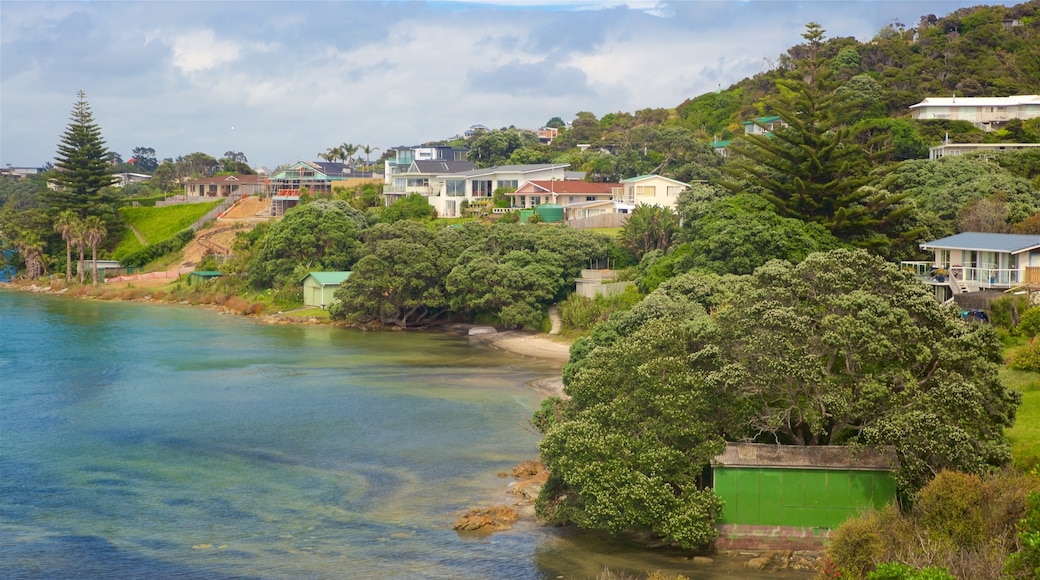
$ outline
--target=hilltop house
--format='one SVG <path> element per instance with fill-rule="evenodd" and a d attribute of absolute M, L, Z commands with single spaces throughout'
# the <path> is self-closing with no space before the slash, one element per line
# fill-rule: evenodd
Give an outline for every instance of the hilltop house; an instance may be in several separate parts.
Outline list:
<path fill-rule="evenodd" d="M 762 135 L 771 136 L 773 131 L 778 128 L 786 125 L 779 116 L 766 116 L 747 121 L 741 123 L 744 129 L 745 135 Z"/>
<path fill-rule="evenodd" d="M 475 170 L 475 164 L 465 160 L 415 160 L 405 171 L 392 175 L 392 184 L 384 186 L 383 194 L 388 205 L 412 193 L 418 193 L 428 197 L 440 191 L 443 185 L 443 180 L 454 174 Z"/>
<path fill-rule="evenodd" d="M 466 156 L 468 149 L 449 146 L 414 146 L 410 147 L 397 147 L 388 149 L 388 157 L 384 163 L 384 185 L 386 189 L 396 188 L 395 178 L 398 174 L 408 172 L 415 161 L 443 161 L 447 162 L 466 161 Z"/>
<path fill-rule="evenodd" d="M 937 298 L 944 302 L 954 294 L 990 289 L 1008 289 L 1028 284 L 1040 284 L 1040 235 L 965 232 L 921 244 L 921 248 L 934 253 L 934 260 L 922 262 L 903 262 L 904 267 L 912 268 L 923 281 L 935 287 Z"/>
<path fill-rule="evenodd" d="M 282 216 L 285 211 L 299 203 L 300 195 L 304 189 L 312 195 L 330 195 L 336 186 L 349 187 L 374 180 L 366 174 L 355 173 L 349 165 L 343 163 L 300 161 L 291 165 L 274 175 L 269 177 L 267 191 L 272 200 L 272 216 Z"/>
<path fill-rule="evenodd" d="M 928 98 L 910 107 L 912 117 L 916 120 L 943 119 L 968 121 L 977 127 L 986 131 L 993 131 L 998 129 L 1011 119 L 1029 119 L 1040 117 L 1040 95 L 1020 95 L 1005 97 L 970 97 Z"/>
<path fill-rule="evenodd" d="M 212 177 L 187 180 L 184 184 L 184 195 L 196 197 L 227 197 L 245 195 L 259 195 L 267 192 L 267 182 L 262 176 L 254 175 L 234 174 L 236 175 L 219 175 Z"/>
<path fill-rule="evenodd" d="M 985 153 L 997 153 L 1005 151 L 1011 151 L 1035 148 L 1040 148 L 1040 143 L 943 143 L 943 144 L 929 148 L 929 160 L 935 160 L 944 157 L 949 157 L 978 152 Z"/>
<path fill-rule="evenodd" d="M 614 190 L 621 187 L 621 183 L 610 183 L 588 182 L 581 180 L 533 180 L 525 182 L 514 192 L 506 194 L 511 199 L 510 208 L 532 208 L 545 203 L 558 204 L 566 208 L 574 205 L 593 202 L 611 204 L 614 194 Z"/>

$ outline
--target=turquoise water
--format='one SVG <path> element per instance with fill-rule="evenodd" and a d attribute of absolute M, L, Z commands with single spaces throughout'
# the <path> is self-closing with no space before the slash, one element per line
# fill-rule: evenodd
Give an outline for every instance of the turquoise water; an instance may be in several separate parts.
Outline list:
<path fill-rule="evenodd" d="M 637 570 L 672 569 L 692 575 L 681 556 L 651 553 L 623 542 L 521 522 L 514 530 L 485 537 L 460 536 L 450 529 L 455 518 L 468 509 L 510 502 L 505 481 L 495 474 L 536 455 L 538 438 L 526 422 L 541 398 L 524 383 L 557 371 L 541 362 L 503 353 L 460 337 L 432 333 L 366 332 L 318 326 L 270 326 L 197 308 L 89 301 L 0 291 L 0 576 L 7 578 L 519 578 L 593 577 L 604 565 Z"/>

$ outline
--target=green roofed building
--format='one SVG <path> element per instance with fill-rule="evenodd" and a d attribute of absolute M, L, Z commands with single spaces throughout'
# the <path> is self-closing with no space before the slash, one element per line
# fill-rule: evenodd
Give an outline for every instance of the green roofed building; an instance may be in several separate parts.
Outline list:
<path fill-rule="evenodd" d="M 844 520 L 866 509 L 880 509 L 896 499 L 896 484 L 891 472 L 899 466 L 894 451 L 882 453 L 870 447 L 773 445 L 744 443 L 728 443 L 725 451 L 713 461 L 713 490 L 724 501 L 716 546 L 727 549 L 773 549 L 784 550 L 819 549 L 830 535 Z"/>
<path fill-rule="evenodd" d="M 334 293 L 342 283 L 351 275 L 351 271 L 337 271 L 333 272 L 311 272 L 302 280 L 304 305 L 318 307 L 323 309 L 335 302 Z"/>

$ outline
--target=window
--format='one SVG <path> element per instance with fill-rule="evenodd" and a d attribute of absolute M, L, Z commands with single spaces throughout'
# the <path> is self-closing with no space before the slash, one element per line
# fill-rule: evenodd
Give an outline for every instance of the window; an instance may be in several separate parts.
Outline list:
<path fill-rule="evenodd" d="M 492 180 L 474 180 L 472 183 L 472 197 L 490 197 L 492 194 Z"/>
<path fill-rule="evenodd" d="M 533 207 L 539 205 L 541 202 L 541 197 L 539 196 L 531 196 L 531 206 Z"/>
<path fill-rule="evenodd" d="M 427 187 L 429 184 L 429 178 L 407 178 L 407 187 Z"/>
<path fill-rule="evenodd" d="M 446 180 L 445 187 L 446 195 L 458 197 L 465 196 L 466 192 L 466 184 L 465 180 Z"/>
<path fill-rule="evenodd" d="M 586 196 L 585 201 L 588 202 L 596 201 L 597 200 L 595 196 Z"/>
<path fill-rule="evenodd" d="M 635 186 L 635 195 L 641 197 L 653 197 L 656 195 L 655 190 L 655 186 Z"/>
<path fill-rule="evenodd" d="M 510 188 L 514 191 L 518 188 L 518 180 L 498 180 L 496 185 L 496 189 L 501 188 Z"/>

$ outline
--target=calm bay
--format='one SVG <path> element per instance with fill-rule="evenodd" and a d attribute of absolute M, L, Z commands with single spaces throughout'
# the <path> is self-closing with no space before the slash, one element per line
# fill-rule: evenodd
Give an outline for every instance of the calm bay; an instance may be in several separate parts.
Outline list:
<path fill-rule="evenodd" d="M 546 363 L 501 352 L 458 336 L 426 332 L 367 332 L 327 326 L 266 325 L 206 309 L 142 303 L 112 303 L 4 291 L 0 293 L 0 575 L 6 578 L 570 578 L 595 577 L 604 566 L 638 572 L 659 569 L 701 578 L 726 575 L 724 566 L 698 575 L 682 554 L 649 550 L 617 540 L 521 521 L 514 529 L 488 536 L 461 536 L 450 528 L 455 518 L 468 509 L 513 502 L 499 473 L 536 456 L 539 437 L 526 422 L 542 397 L 524 384 L 559 371 Z"/>

